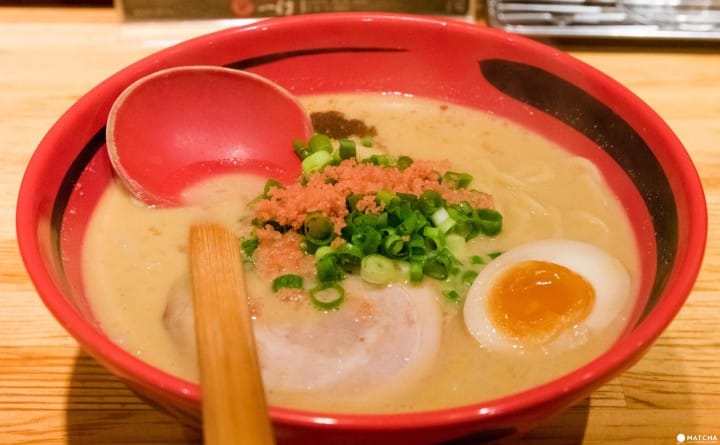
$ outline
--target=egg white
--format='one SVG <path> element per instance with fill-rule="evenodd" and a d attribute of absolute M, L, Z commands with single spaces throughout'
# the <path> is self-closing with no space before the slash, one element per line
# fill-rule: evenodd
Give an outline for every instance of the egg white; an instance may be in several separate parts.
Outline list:
<path fill-rule="evenodd" d="M 509 250 L 490 262 L 479 274 L 470 288 L 464 304 L 463 313 L 466 326 L 470 334 L 482 345 L 490 350 L 520 353 L 528 349 L 540 349 L 547 353 L 560 351 L 579 346 L 585 343 L 593 336 L 602 335 L 603 330 L 620 317 L 627 318 L 628 306 L 632 303 L 631 286 L 631 279 L 627 270 L 619 260 L 602 249 L 593 245 L 579 241 L 555 239 L 547 239 L 524 244 Z M 595 289 L 595 301 L 590 313 L 585 319 L 544 344 L 537 344 L 508 336 L 494 326 L 488 315 L 487 306 L 488 296 L 497 279 L 507 270 L 518 263 L 530 260 L 551 262 L 565 267 L 582 276 Z"/>

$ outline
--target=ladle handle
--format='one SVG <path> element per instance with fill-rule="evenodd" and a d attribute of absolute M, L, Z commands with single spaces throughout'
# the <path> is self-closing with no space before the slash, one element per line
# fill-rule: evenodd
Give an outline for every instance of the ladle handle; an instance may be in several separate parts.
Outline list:
<path fill-rule="evenodd" d="M 212 224 L 193 225 L 190 232 L 190 263 L 193 286 L 193 298 L 203 404 L 203 430 L 206 445 L 250 444 L 255 445 L 274 444 L 273 432 L 268 413 L 245 288 L 240 251 L 237 239 L 223 227 Z"/>

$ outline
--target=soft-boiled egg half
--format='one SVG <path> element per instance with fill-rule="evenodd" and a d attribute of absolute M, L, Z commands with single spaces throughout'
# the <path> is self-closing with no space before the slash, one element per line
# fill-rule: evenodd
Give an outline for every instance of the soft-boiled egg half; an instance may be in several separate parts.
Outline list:
<path fill-rule="evenodd" d="M 463 308 L 465 324 L 471 335 L 487 349 L 497 351 L 512 351 L 541 350 L 548 353 L 578 346 L 587 342 L 592 335 L 600 335 L 607 326 L 618 321 L 618 317 L 625 317 L 632 300 L 630 275 L 621 262 L 601 248 L 580 241 L 549 239 L 524 244 L 509 250 L 490 262 L 479 274 L 470 288 Z"/>

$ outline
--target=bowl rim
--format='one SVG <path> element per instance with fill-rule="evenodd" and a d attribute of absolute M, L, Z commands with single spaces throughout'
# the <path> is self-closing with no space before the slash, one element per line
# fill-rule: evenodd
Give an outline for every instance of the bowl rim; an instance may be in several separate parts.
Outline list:
<path fill-rule="evenodd" d="M 503 39 L 556 59 L 555 63 L 568 65 L 581 72 L 592 85 L 601 85 L 607 95 L 621 101 L 625 107 L 637 110 L 648 127 L 659 133 L 669 149 L 663 154 L 671 159 L 676 168 L 677 183 L 683 185 L 688 209 L 693 218 L 689 218 L 683 253 L 686 260 L 680 265 L 677 258 L 671 273 L 676 275 L 673 281 L 667 283 L 661 300 L 653 309 L 624 339 L 590 362 L 575 370 L 541 385 L 500 398 L 454 407 L 426 411 L 391 414 L 362 414 L 328 413 L 275 406 L 269 406 L 272 422 L 289 425 L 312 425 L 317 429 L 335 428 L 389 430 L 439 427 L 501 417 L 560 400 L 575 399 L 589 388 L 594 389 L 636 362 L 670 323 L 689 296 L 701 267 L 707 238 L 707 212 L 704 192 L 696 170 L 688 153 L 664 120 L 636 95 L 613 79 L 569 54 L 526 38 L 476 24 L 453 19 L 397 13 L 325 13 L 311 15 L 264 19 L 260 22 L 229 28 L 192 38 L 154 53 L 124 68 L 94 87 L 69 108 L 51 128 L 38 146 L 29 163 L 20 187 L 16 211 L 16 228 L 21 257 L 41 299 L 60 324 L 92 355 L 100 355 L 114 368 L 122 370 L 121 375 L 129 375 L 133 384 L 160 388 L 178 398 L 199 404 L 200 396 L 199 385 L 174 376 L 140 360 L 111 341 L 67 303 L 44 264 L 38 234 L 38 223 L 35 216 L 40 205 L 33 191 L 42 181 L 40 175 L 42 167 L 51 162 L 54 147 L 64 132 L 64 123 L 78 120 L 104 92 L 113 90 L 157 59 L 195 48 L 212 39 L 232 39 L 235 35 L 258 29 L 266 30 L 273 27 L 308 26 L 309 21 L 328 23 L 367 21 L 384 22 L 402 22 L 415 27 L 441 27 L 450 30 Z"/>

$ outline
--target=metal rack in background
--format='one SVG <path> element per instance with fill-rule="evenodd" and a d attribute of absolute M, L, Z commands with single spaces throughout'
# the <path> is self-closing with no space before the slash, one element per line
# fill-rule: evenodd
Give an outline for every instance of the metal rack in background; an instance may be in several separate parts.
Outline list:
<path fill-rule="evenodd" d="M 720 40 L 720 0 L 487 0 L 488 25 L 516 33 L 533 37 L 565 37 L 588 38 L 593 37 L 616 38 L 645 38 L 691 40 Z"/>

